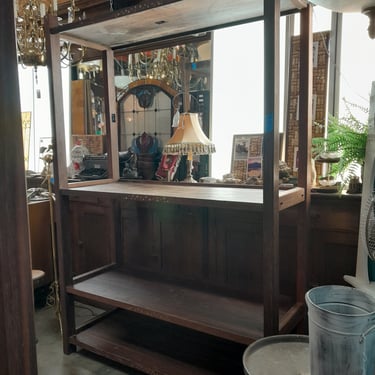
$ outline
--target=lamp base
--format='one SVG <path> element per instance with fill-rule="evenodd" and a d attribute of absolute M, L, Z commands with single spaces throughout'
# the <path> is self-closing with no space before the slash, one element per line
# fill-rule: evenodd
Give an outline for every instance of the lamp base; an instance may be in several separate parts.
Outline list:
<path fill-rule="evenodd" d="M 183 181 L 183 182 L 190 183 L 197 183 L 197 181 L 193 178 L 192 174 L 192 170 L 193 164 L 192 160 L 189 160 L 189 156 L 186 161 L 186 165 L 187 173 L 186 177 Z"/>
<path fill-rule="evenodd" d="M 197 181 L 191 176 L 193 175 L 187 175 L 185 179 L 184 178 L 183 182 L 190 183 L 197 183 Z"/>

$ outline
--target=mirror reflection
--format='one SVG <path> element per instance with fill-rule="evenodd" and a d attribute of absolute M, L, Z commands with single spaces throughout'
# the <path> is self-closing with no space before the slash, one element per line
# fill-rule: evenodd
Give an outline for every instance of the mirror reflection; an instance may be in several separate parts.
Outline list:
<path fill-rule="evenodd" d="M 108 176 L 107 153 L 107 125 L 105 107 L 105 84 L 103 70 L 103 59 L 100 51 L 96 51 L 92 49 L 85 48 L 85 51 L 81 53 L 81 58 L 76 62 L 71 64 L 70 105 L 71 103 L 69 151 L 68 158 L 69 162 L 68 171 L 68 175 L 72 181 L 76 181 L 107 178 Z M 78 56 L 82 47 L 74 46 Z"/>
<path fill-rule="evenodd" d="M 120 178 L 149 180 L 178 181 L 183 180 L 190 167 L 186 166 L 186 160 L 191 160 L 191 168 L 195 181 L 208 174 L 208 156 L 197 153 L 174 153 L 173 157 L 162 151 L 178 126 L 179 114 L 185 112 L 197 113 L 200 129 L 209 138 L 209 120 L 211 45 L 209 33 L 198 37 L 191 37 L 192 41 L 172 46 L 166 46 L 162 48 L 121 52 L 115 53 L 115 85 L 118 107 L 118 138 Z M 99 51 L 85 49 L 81 59 L 71 65 L 71 85 L 70 92 L 71 98 L 70 137 L 68 151 L 70 182 L 111 177 L 107 171 L 107 126 L 104 96 L 105 86 L 103 71 L 103 61 Z M 76 58 L 83 49 L 79 45 L 73 48 Z"/>
<path fill-rule="evenodd" d="M 119 143 L 120 157 L 120 177 L 124 179 L 141 179 L 145 180 L 182 181 L 191 168 L 195 182 L 208 174 L 208 155 L 200 155 L 196 147 L 191 148 L 194 152 L 166 151 L 166 146 L 178 127 L 179 119 L 184 112 L 191 112 L 197 114 L 199 126 L 207 137 L 209 136 L 209 95 L 211 52 L 210 40 L 205 37 L 206 40 L 153 50 L 139 51 L 116 55 L 115 80 L 118 91 Z M 191 160 L 192 166 L 187 166 L 186 160 Z"/>

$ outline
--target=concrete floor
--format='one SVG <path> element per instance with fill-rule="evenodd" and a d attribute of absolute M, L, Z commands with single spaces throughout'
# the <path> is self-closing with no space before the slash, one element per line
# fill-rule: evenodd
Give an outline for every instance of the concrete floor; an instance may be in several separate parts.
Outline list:
<path fill-rule="evenodd" d="M 38 338 L 37 347 L 38 375 L 90 375 L 94 374 L 101 375 L 143 375 L 140 373 L 128 368 L 123 367 L 87 352 L 81 351 L 67 355 L 63 354 L 62 343 L 58 321 L 54 307 L 43 307 L 35 309 L 35 321 L 37 340 Z M 77 312 L 83 316 L 86 314 L 93 314 L 89 309 L 80 308 Z"/>

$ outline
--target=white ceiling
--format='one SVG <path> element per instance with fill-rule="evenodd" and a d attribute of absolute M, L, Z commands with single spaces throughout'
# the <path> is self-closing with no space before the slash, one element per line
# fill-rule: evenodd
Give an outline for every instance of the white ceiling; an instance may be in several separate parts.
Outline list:
<path fill-rule="evenodd" d="M 137 12 L 120 17 L 116 17 L 116 12 L 108 19 L 101 22 L 87 25 L 77 28 L 72 24 L 67 26 L 62 34 L 73 37 L 111 47 L 116 47 L 138 43 L 192 32 L 215 28 L 220 25 L 242 22 L 249 19 L 261 17 L 263 13 L 263 0 L 180 0 L 169 4 Z M 306 6 L 306 0 L 280 0 L 281 12 L 293 10 Z"/>

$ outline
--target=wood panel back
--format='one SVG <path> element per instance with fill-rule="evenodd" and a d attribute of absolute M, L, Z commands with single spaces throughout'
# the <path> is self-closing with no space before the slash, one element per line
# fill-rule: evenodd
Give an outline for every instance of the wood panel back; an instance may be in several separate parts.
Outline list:
<path fill-rule="evenodd" d="M 149 273 L 160 278 L 193 286 L 247 297 L 251 295 L 261 298 L 261 292 L 262 275 L 260 270 L 262 234 L 261 215 L 243 211 L 157 203 L 128 201 L 124 200 L 122 204 L 122 249 L 125 268 L 133 271 Z"/>

